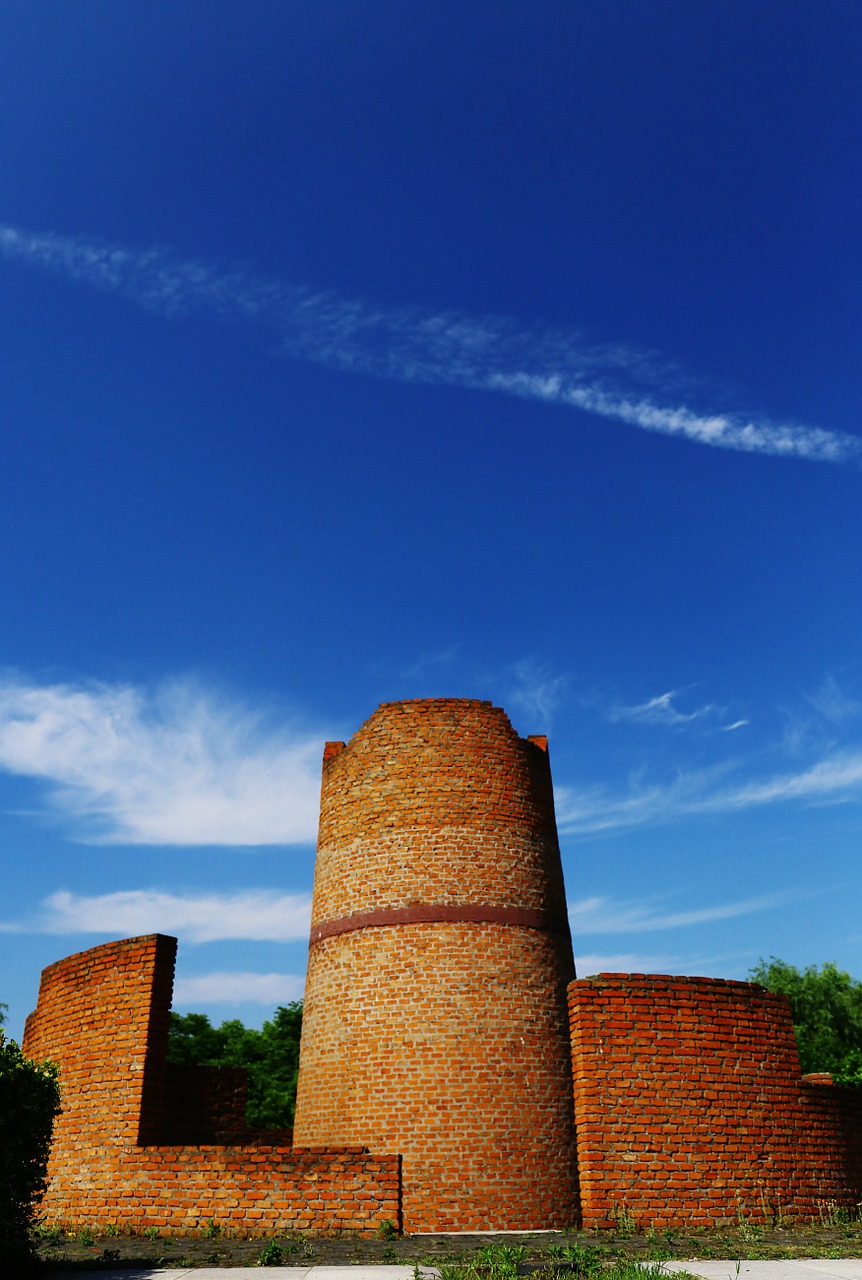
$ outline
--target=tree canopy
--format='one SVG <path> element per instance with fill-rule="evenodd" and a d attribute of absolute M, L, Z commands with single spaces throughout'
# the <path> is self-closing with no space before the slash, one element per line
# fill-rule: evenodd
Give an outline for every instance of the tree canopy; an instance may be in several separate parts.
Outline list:
<path fill-rule="evenodd" d="M 206 1015 L 197 1013 L 171 1014 L 168 1060 L 173 1062 L 225 1067 L 242 1067 L 248 1070 L 248 1097 L 246 1119 L 250 1128 L 273 1128 L 292 1127 L 293 1123 L 299 1060 L 299 1050 L 302 1016 L 302 1002 L 276 1008 L 272 1021 L 266 1021 L 260 1030 L 249 1028 L 236 1019 L 223 1022 L 220 1027 L 214 1027 Z"/>
<path fill-rule="evenodd" d="M 772 956 L 768 963 L 762 959 L 749 975 L 752 980 L 775 992 L 786 995 L 790 1002 L 803 1073 L 829 1071 L 836 1083 L 862 1085 L 862 983 L 827 961 L 819 970 L 815 965 L 802 970 Z"/>

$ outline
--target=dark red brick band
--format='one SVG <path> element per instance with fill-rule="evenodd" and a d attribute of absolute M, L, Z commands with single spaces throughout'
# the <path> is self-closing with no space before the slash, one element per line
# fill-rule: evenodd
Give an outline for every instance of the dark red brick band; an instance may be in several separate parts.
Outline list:
<path fill-rule="evenodd" d="M 310 946 L 324 939 L 361 929 L 402 924 L 451 922 L 492 923 L 518 926 L 569 936 L 569 926 L 567 917 L 550 911 L 502 906 L 459 904 L 414 904 L 409 906 L 360 913 L 323 923 L 311 929 Z"/>

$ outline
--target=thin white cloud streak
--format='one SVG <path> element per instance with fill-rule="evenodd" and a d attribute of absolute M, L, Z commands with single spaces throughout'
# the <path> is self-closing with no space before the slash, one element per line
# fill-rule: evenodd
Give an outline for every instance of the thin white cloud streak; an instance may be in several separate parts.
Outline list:
<path fill-rule="evenodd" d="M 32 922 L 8 922 L 0 928 L 8 932 L 33 932 L 59 935 L 94 934 L 127 937 L 157 932 L 178 935 L 186 943 L 203 943 L 233 940 L 279 942 L 307 941 L 310 929 L 311 898 L 309 894 L 287 894 L 272 890 L 249 890 L 218 894 L 177 894 L 156 890 L 145 889 L 84 896 L 61 889 L 45 899 Z"/>
<path fill-rule="evenodd" d="M 651 974 L 679 972 L 679 957 L 671 955 L 657 955 L 634 953 L 618 953 L 610 954 L 593 953 L 575 956 L 575 967 L 578 978 L 584 978 L 601 973 L 647 973 Z"/>
<path fill-rule="evenodd" d="M 715 778 L 729 769 L 696 771 L 680 774 L 669 784 L 635 788 L 627 794 L 614 794 L 599 787 L 585 789 L 563 786 L 555 788 L 558 827 L 562 833 L 581 835 L 658 824 L 698 815 L 731 813 L 768 805 L 791 802 L 824 805 L 862 801 L 862 750 L 858 748 L 836 753 L 798 772 L 778 774 L 763 780 L 721 786 Z"/>
<path fill-rule="evenodd" d="M 814 693 L 806 695 L 806 700 L 821 718 L 831 725 L 837 725 L 857 719 L 862 711 L 862 703 L 858 698 L 853 696 L 831 675 L 827 675 Z"/>
<path fill-rule="evenodd" d="M 616 705 L 608 711 L 607 718 L 612 722 L 623 722 L 650 724 L 678 727 L 710 715 L 715 709 L 713 704 L 708 704 L 689 713 L 680 712 L 673 705 L 673 699 L 679 696 L 681 690 L 672 690 L 655 697 L 642 704 L 631 706 Z"/>
<path fill-rule="evenodd" d="M 289 727 L 269 728 L 261 714 L 207 692 L 191 682 L 174 681 L 151 694 L 130 685 L 39 685 L 14 676 L 0 677 L 0 769 L 53 784 L 49 797 L 53 810 L 75 820 L 81 839 L 94 843 L 197 845 L 247 845 L 309 843 L 316 839 L 321 751 L 325 735 Z"/>
<path fill-rule="evenodd" d="M 144 308 L 170 317 L 207 312 L 224 322 L 257 323 L 279 334 L 284 354 L 333 367 L 397 380 L 463 386 L 578 409 L 616 422 L 718 448 L 839 463 L 862 457 L 862 440 L 850 434 L 802 424 L 775 422 L 762 415 L 698 411 L 682 404 L 659 403 L 659 399 L 679 397 L 679 371 L 648 353 L 621 346 L 587 346 L 577 333 L 521 327 L 510 319 L 377 306 L 364 300 L 258 278 L 243 270 L 221 270 L 200 261 L 185 260 L 163 248 L 133 248 L 89 238 L 30 232 L 0 225 L 0 252 L 8 259 L 54 272 L 101 290 L 118 293 Z M 656 394 L 639 389 L 639 383 L 659 388 Z"/>
<path fill-rule="evenodd" d="M 576 971 L 579 978 L 586 978 L 601 973 L 632 974 L 636 973 L 693 976 L 716 976 L 727 978 L 729 965 L 732 973 L 745 973 L 745 961 L 749 962 L 756 958 L 756 952 L 701 956 L 670 954 L 648 954 L 637 952 L 633 953 L 592 953 L 575 956 Z"/>
<path fill-rule="evenodd" d="M 205 1004 L 227 1005 L 257 1004 L 267 1006 L 286 1004 L 303 999 L 305 979 L 295 974 L 217 971 L 208 974 L 177 979 L 174 986 L 173 1007 L 187 1009 Z"/>
<path fill-rule="evenodd" d="M 514 681 L 507 699 L 533 721 L 536 729 L 546 730 L 551 727 L 554 715 L 565 695 L 569 682 L 569 676 L 555 672 L 549 664 L 526 658 L 514 664 L 510 669 Z"/>
<path fill-rule="evenodd" d="M 569 903 L 568 912 L 572 931 L 575 936 L 653 932 L 712 923 L 781 907 L 797 899 L 799 895 L 796 891 L 786 890 L 747 899 L 683 911 L 671 911 L 664 906 L 648 900 L 617 901 L 609 897 L 595 896 Z"/>

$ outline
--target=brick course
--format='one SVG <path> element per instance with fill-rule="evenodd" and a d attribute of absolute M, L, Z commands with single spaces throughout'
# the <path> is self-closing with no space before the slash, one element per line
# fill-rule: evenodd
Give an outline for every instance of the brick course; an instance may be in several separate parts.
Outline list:
<path fill-rule="evenodd" d="M 406 1230 L 530 1229 L 570 1226 L 577 1216 L 565 986 L 574 975 L 546 741 L 519 739 L 501 708 L 473 700 L 439 699 L 383 704 L 347 744 L 328 744 L 325 755 L 295 1135 L 298 1142 L 357 1142 L 402 1154 Z"/>
<path fill-rule="evenodd" d="M 61 1065 L 62 1112 L 55 1126 L 43 1210 L 50 1222 L 98 1225 L 114 1222 L 140 1228 L 153 1227 L 179 1234 L 200 1229 L 212 1219 L 223 1228 L 266 1231 L 291 1227 L 320 1232 L 354 1230 L 371 1235 L 382 1220 L 400 1221 L 400 1162 L 397 1155 L 372 1154 L 361 1145 L 303 1151 L 291 1147 L 288 1135 L 249 1133 L 244 1122 L 244 1072 L 171 1066 L 165 1062 L 176 941 L 161 934 L 106 944 L 63 960 L 44 970 L 36 1012 L 27 1020 L 24 1051 L 36 1058 L 49 1057 Z"/>
<path fill-rule="evenodd" d="M 606 1227 L 628 1214 L 642 1227 L 678 1224 L 704 1225 L 742 1217 L 759 1223 L 779 1215 L 814 1219 L 829 1204 L 852 1209 L 862 1197 L 862 1091 L 802 1080 L 788 1000 L 752 984 L 713 979 L 632 974 L 603 974 L 572 983 L 569 990 L 578 1156 L 584 1227 Z"/>
<path fill-rule="evenodd" d="M 27 1021 L 24 1052 L 60 1063 L 63 1108 L 55 1129 L 44 1209 L 50 1222 L 194 1231 L 213 1220 L 225 1229 L 373 1232 L 386 1219 L 410 1231 L 570 1227 L 607 1227 L 629 1216 L 641 1227 L 818 1216 L 824 1208 L 853 1208 L 862 1198 L 862 1089 L 836 1088 L 824 1072 L 801 1077 L 788 1001 L 750 983 L 655 975 L 607 974 L 575 982 L 545 738 L 519 739 L 502 710 L 484 701 L 440 699 L 383 704 L 349 742 L 326 745 L 295 1132 L 250 1133 L 245 1124 L 245 1073 L 166 1063 L 176 940 L 158 934 L 109 943 L 59 961 L 44 971 L 36 1010 Z"/>

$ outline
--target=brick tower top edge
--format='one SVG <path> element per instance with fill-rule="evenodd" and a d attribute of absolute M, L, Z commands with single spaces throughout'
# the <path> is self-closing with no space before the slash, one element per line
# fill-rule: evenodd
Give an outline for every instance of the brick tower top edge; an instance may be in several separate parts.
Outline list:
<path fill-rule="evenodd" d="M 501 905 L 566 915 L 547 740 L 518 737 L 505 712 L 488 701 L 459 698 L 435 698 L 382 703 L 346 744 L 328 743 L 324 753 L 320 825 L 312 925 L 361 912 L 407 907 L 420 903 Z"/>

